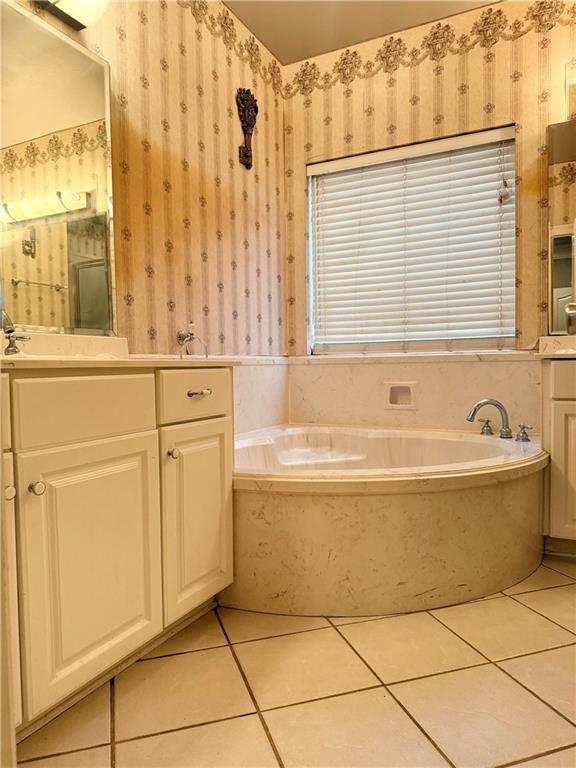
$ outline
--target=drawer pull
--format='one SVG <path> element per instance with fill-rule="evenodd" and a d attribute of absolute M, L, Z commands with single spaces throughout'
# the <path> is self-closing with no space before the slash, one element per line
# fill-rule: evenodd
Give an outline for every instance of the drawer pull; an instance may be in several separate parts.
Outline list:
<path fill-rule="evenodd" d="M 178 448 L 174 448 L 168 451 L 168 456 L 174 460 L 178 460 L 180 458 L 181 452 Z"/>
<path fill-rule="evenodd" d="M 213 394 L 213 390 L 210 388 L 206 388 L 199 391 L 189 390 L 186 395 L 190 398 L 202 398 L 207 396 L 211 396 Z"/>
<path fill-rule="evenodd" d="M 13 501 L 16 497 L 17 493 L 15 487 L 11 485 L 5 487 L 4 496 L 5 500 L 8 501 Z"/>
<path fill-rule="evenodd" d="M 46 490 L 46 486 L 44 482 L 38 481 L 39 482 L 32 483 L 28 486 L 28 490 L 32 493 L 37 496 L 42 496 Z"/>

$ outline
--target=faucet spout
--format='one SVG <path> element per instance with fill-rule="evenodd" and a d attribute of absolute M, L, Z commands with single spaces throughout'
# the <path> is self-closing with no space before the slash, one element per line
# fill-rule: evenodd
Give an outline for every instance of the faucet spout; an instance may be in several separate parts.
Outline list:
<path fill-rule="evenodd" d="M 489 405 L 495 407 L 500 413 L 502 424 L 500 432 L 500 437 L 504 439 L 512 438 L 512 432 L 510 428 L 508 414 L 505 407 L 500 401 L 490 398 L 484 398 L 475 403 L 470 410 L 466 418 L 470 422 L 474 422 L 478 412 L 482 408 Z"/>

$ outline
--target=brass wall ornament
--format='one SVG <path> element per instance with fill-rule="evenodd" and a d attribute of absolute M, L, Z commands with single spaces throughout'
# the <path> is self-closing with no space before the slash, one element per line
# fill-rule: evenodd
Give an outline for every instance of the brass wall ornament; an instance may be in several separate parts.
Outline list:
<path fill-rule="evenodd" d="M 253 164 L 252 145 L 252 137 L 256 122 L 258 111 L 258 106 L 256 98 L 249 89 L 239 88 L 236 95 L 236 101 L 240 120 L 244 137 L 244 144 L 239 146 L 239 162 L 249 170 L 251 169 Z"/>

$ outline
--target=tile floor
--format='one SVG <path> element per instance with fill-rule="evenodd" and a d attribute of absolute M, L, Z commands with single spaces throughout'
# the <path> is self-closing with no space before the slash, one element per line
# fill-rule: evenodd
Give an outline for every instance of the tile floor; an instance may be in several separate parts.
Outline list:
<path fill-rule="evenodd" d="M 576 561 L 551 556 L 537 572 L 519 585 L 484 600 L 428 612 L 380 618 L 336 619 L 277 616 L 222 609 L 205 616 L 19 745 L 19 762 L 32 768 L 255 768 L 273 766 L 365 768 L 492 768 L 515 765 L 533 768 L 576 768 Z"/>

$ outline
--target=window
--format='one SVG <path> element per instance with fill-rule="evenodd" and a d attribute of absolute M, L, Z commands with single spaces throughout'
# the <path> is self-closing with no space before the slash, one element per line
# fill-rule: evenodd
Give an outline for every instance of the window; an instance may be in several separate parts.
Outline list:
<path fill-rule="evenodd" d="M 310 293 L 313 352 L 320 353 L 343 351 L 371 352 L 379 349 L 512 347 L 515 335 L 515 162 L 513 128 L 504 128 L 309 166 Z"/>

